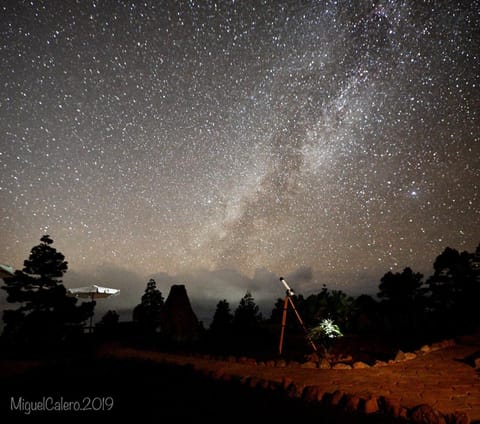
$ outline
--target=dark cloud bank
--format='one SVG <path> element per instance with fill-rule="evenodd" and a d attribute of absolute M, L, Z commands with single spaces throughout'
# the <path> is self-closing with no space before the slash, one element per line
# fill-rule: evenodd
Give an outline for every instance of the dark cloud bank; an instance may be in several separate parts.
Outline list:
<path fill-rule="evenodd" d="M 357 277 L 363 282 L 359 286 L 364 288 L 364 292 L 352 293 L 347 287 L 349 277 L 345 277 L 345 286 L 329 284 L 329 278 L 320 276 L 309 267 L 300 267 L 285 275 L 278 275 L 264 268 L 256 269 L 254 275 L 250 277 L 232 269 L 221 269 L 213 270 L 199 269 L 175 275 L 171 275 L 165 272 L 160 272 L 144 277 L 137 273 L 111 265 L 106 265 L 96 268 L 95 272 L 87 273 L 68 271 L 64 278 L 65 287 L 74 287 L 95 284 L 120 289 L 120 295 L 107 299 L 98 301 L 95 313 L 95 320 L 100 319 L 107 310 L 116 310 L 119 314 L 122 321 L 131 320 L 133 308 L 138 304 L 150 278 L 155 280 L 158 288 L 166 299 L 173 284 L 185 284 L 192 306 L 198 317 L 207 327 L 212 320 L 217 303 L 224 298 L 228 301 L 233 312 L 247 291 L 252 294 L 264 317 L 269 317 L 275 302 L 278 298 L 283 298 L 285 290 L 279 279 L 282 276 L 296 293 L 306 296 L 310 294 L 320 292 L 324 284 L 330 289 L 337 289 L 345 291 L 348 295 L 375 294 L 381 276 L 363 276 Z M 339 280 L 337 274 L 335 280 Z"/>

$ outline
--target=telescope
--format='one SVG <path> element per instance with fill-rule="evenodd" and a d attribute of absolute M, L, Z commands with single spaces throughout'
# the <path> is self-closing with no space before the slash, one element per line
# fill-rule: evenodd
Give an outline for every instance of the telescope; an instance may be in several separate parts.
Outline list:
<path fill-rule="evenodd" d="M 289 287 L 287 283 L 283 277 L 280 277 L 280 281 L 282 282 L 286 289 L 286 292 L 288 296 L 292 296 L 294 295 L 294 291 Z"/>
<path fill-rule="evenodd" d="M 283 348 L 283 343 L 286 324 L 287 312 L 289 303 L 294 312 L 297 319 L 304 331 L 311 346 L 315 352 L 317 352 L 317 348 L 315 344 L 308 334 L 308 330 L 307 330 L 301 317 L 296 308 L 292 299 L 294 292 L 289 286 L 283 277 L 280 277 L 280 281 L 282 282 L 286 289 L 286 295 L 284 301 L 283 311 L 282 318 L 281 331 L 279 345 L 279 354 L 282 354 Z"/>

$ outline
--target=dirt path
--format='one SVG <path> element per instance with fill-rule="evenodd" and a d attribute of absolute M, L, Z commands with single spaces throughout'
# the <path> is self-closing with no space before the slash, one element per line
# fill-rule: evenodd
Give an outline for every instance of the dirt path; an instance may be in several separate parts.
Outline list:
<path fill-rule="evenodd" d="M 362 369 L 309 369 L 298 366 L 277 367 L 273 366 L 262 366 L 251 363 L 241 363 L 237 361 L 215 360 L 202 357 L 178 355 L 119 347 L 111 347 L 100 352 L 101 355 L 119 358 L 138 358 L 192 366 L 198 371 L 215 373 L 218 377 L 224 375 L 241 378 L 249 377 L 283 384 L 286 379 L 301 389 L 306 386 L 317 386 L 322 393 L 339 391 L 366 399 L 370 397 L 386 397 L 409 409 L 422 404 L 428 404 L 444 414 L 459 412 L 465 412 L 472 422 L 480 422 L 480 375 L 471 364 L 466 363 L 464 359 L 480 349 L 476 344 L 457 344 L 455 346 L 442 349 L 414 359 L 378 368 L 374 367 Z"/>

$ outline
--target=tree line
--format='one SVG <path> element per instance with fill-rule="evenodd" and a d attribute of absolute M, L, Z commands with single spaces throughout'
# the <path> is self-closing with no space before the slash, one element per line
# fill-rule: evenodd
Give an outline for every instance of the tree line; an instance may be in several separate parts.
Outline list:
<path fill-rule="evenodd" d="M 480 316 L 477 312 L 477 304 L 480 298 L 480 243 L 474 252 L 461 251 L 448 247 L 434 260 L 432 275 L 427 278 L 407 267 L 400 272 L 389 271 L 381 278 L 376 297 L 364 294 L 354 298 L 340 290 L 330 290 L 324 285 L 319 292 L 305 297 L 300 294 L 290 296 L 307 329 L 317 326 L 321 320 L 328 319 L 337 324 L 343 334 L 374 334 L 412 343 L 459 335 L 476 330 L 480 325 Z M 12 277 L 5 278 L 3 288 L 7 293 L 7 301 L 19 307 L 3 311 L 4 330 L 1 338 L 4 343 L 18 345 L 53 345 L 74 339 L 83 333 L 87 320 L 94 314 L 95 301 L 77 304 L 77 298 L 68 295 L 61 279 L 68 269 L 68 263 L 63 255 L 52 246 L 54 240 L 48 235 L 44 235 L 37 246 L 33 247 L 22 270 L 17 270 Z M 227 299 L 218 300 L 209 328 L 203 328 L 201 343 L 214 350 L 240 350 L 252 347 L 259 349 L 273 345 L 284 313 L 284 299 L 277 299 L 268 318 L 262 315 L 251 292 L 247 291 L 233 311 Z M 161 336 L 160 316 L 165 300 L 154 279 L 150 279 L 140 300 L 133 310 L 132 323 L 135 332 L 147 338 Z M 96 333 L 106 335 L 119 331 L 119 314 L 111 310 L 106 313 L 96 325 Z M 292 312 L 287 315 L 286 329 L 301 336 L 303 330 Z"/>
<path fill-rule="evenodd" d="M 387 271 L 381 279 L 376 296 L 364 294 L 357 297 L 353 297 L 340 290 L 329 290 L 324 284 L 320 292 L 305 297 L 301 294 L 292 296 L 293 303 L 307 329 L 317 327 L 323 319 L 327 319 L 335 323 L 344 334 L 364 334 L 377 335 L 391 340 L 395 339 L 398 345 L 425 343 L 447 337 L 453 337 L 477 330 L 480 326 L 480 317 L 477 305 L 480 300 L 480 243 L 474 252 L 461 251 L 448 247 L 435 259 L 433 266 L 434 273 L 427 278 L 407 267 L 400 272 Z M 241 340 L 237 345 L 244 343 L 250 339 L 255 342 L 268 339 L 269 332 L 278 330 L 284 311 L 284 299 L 278 298 L 269 317 L 262 316 L 251 293 L 247 291 L 233 312 L 227 299 L 219 300 L 206 335 L 207 339 L 222 346 Z M 291 310 L 287 315 L 286 325 L 290 332 L 296 332 L 301 334 L 304 330 Z M 147 302 L 136 307 L 149 309 L 153 302 Z M 151 280 L 146 292 L 154 286 L 155 282 Z M 157 313 L 162 307 L 158 303 L 153 309 L 158 308 Z"/>

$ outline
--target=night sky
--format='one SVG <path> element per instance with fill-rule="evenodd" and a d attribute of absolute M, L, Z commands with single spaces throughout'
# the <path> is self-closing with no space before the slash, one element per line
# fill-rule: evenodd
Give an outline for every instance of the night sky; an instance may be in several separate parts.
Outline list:
<path fill-rule="evenodd" d="M 239 300 L 249 289 L 257 300 L 284 296 L 278 277 L 285 274 L 291 286 L 317 293 L 323 284 L 352 293 L 376 293 L 382 274 L 409 266 L 428 277 L 434 260 L 447 246 L 473 252 L 480 241 L 480 3 L 476 1 L 175 1 L 54 0 L 48 1 L 3 1 L 0 6 L 0 262 L 19 269 L 43 234 L 49 234 L 69 263 L 65 285 L 97 284 L 123 289 L 116 306 L 137 305 L 150 277 L 154 277 L 165 296 L 171 283 L 184 282 L 194 298 Z"/>

